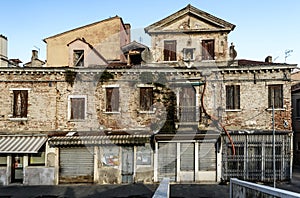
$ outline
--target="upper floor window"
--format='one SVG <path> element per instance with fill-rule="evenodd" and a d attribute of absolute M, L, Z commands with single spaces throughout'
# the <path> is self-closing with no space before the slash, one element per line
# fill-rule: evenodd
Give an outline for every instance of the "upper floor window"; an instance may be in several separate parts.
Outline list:
<path fill-rule="evenodd" d="M 140 90 L 140 110 L 143 111 L 153 111 L 153 87 L 141 87 Z"/>
<path fill-rule="evenodd" d="M 170 41 L 164 41 L 164 61 L 175 61 L 177 60 L 176 55 L 176 40 L 172 40 Z"/>
<path fill-rule="evenodd" d="M 226 88 L 226 109 L 240 109 L 240 85 L 227 85 Z"/>
<path fill-rule="evenodd" d="M 78 66 L 79 67 L 84 66 L 84 50 L 74 50 L 73 53 L 73 62 L 74 66 Z"/>
<path fill-rule="evenodd" d="M 119 88 L 117 87 L 107 87 L 106 90 L 106 112 L 119 112 Z"/>
<path fill-rule="evenodd" d="M 214 60 L 215 54 L 214 40 L 203 40 L 202 43 L 202 60 Z"/>
<path fill-rule="evenodd" d="M 86 111 L 86 96 L 74 95 L 76 96 L 69 96 L 68 104 L 69 108 L 69 120 L 83 120 L 85 119 Z"/>
<path fill-rule="evenodd" d="M 283 108 L 283 86 L 281 85 L 269 85 L 268 88 L 268 104 L 269 108 L 272 108 L 274 104 L 274 108 Z"/>
<path fill-rule="evenodd" d="M 184 48 L 183 51 L 183 55 L 184 61 L 187 61 L 194 60 L 194 48 Z"/>
<path fill-rule="evenodd" d="M 28 108 L 28 90 L 13 90 L 13 117 L 16 118 L 27 118 Z"/>

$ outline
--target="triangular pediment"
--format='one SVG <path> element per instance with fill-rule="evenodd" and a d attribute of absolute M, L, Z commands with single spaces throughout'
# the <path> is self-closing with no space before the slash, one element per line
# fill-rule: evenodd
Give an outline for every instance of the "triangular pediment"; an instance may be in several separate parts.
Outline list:
<path fill-rule="evenodd" d="M 189 5 L 184 8 L 173 14 L 153 24 L 145 28 L 145 32 L 150 34 L 154 33 L 183 32 L 191 32 L 212 31 L 224 31 L 231 32 L 236 26 L 232 24 L 214 16 L 209 14 L 194 7 Z"/>

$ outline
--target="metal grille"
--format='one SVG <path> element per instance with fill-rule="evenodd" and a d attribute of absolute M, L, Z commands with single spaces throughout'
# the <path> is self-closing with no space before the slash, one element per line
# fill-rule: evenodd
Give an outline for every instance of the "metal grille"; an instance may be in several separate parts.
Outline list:
<path fill-rule="evenodd" d="M 260 181 L 269 182 L 273 181 L 273 149 L 272 145 L 273 137 L 272 135 L 261 134 L 244 134 L 240 135 L 231 135 L 235 147 L 236 155 L 232 155 L 232 148 L 227 137 L 223 137 L 222 162 L 222 176 L 224 180 L 228 180 L 231 178 L 237 178 L 245 180 L 254 181 Z M 275 156 L 276 180 L 282 181 L 290 179 L 291 145 L 291 137 L 287 134 L 277 134 L 275 140 Z"/>
<path fill-rule="evenodd" d="M 199 164 L 199 171 L 215 171 L 216 169 L 216 154 L 215 143 L 206 142 L 202 142 L 200 143 L 199 144 L 199 158 L 198 156 Z"/>

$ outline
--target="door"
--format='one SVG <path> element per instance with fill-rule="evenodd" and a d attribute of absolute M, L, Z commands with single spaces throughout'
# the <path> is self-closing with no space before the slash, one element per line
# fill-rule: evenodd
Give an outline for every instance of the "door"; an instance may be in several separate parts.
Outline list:
<path fill-rule="evenodd" d="M 180 93 L 179 103 L 180 107 L 180 113 L 179 111 L 180 117 L 180 121 L 183 122 L 195 122 L 196 120 L 196 92 L 194 87 L 193 86 L 190 86 L 186 87 L 182 87 L 182 89 Z"/>
<path fill-rule="evenodd" d="M 59 182 L 62 183 L 92 183 L 93 181 L 94 162 L 94 158 L 93 149 L 88 149 L 85 147 L 77 147 L 73 148 L 60 148 L 60 156 L 59 163 L 60 161 Z"/>
<path fill-rule="evenodd" d="M 122 179 L 122 183 L 133 183 L 133 171 L 134 173 L 133 164 L 133 147 L 122 147 Z"/>
<path fill-rule="evenodd" d="M 180 181 L 194 181 L 195 171 L 195 148 L 194 143 L 180 143 Z"/>
<path fill-rule="evenodd" d="M 20 183 L 18 182 L 22 183 L 23 181 L 23 156 L 16 155 L 12 155 L 12 179 L 11 177 L 12 183 Z"/>

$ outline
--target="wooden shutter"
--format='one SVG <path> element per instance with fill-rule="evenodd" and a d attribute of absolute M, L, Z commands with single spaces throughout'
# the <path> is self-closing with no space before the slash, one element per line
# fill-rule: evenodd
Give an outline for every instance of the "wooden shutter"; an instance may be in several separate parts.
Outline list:
<path fill-rule="evenodd" d="M 14 90 L 13 93 L 13 101 L 14 99 L 13 108 L 13 117 L 27 117 L 28 101 L 28 91 L 26 90 Z"/>
<path fill-rule="evenodd" d="M 153 100 L 153 88 L 151 87 L 148 87 L 144 88 L 140 88 L 140 106 L 141 110 L 146 111 L 150 111 L 152 110 Z"/>
<path fill-rule="evenodd" d="M 269 108 L 272 108 L 273 104 L 274 101 L 274 108 L 282 108 L 283 106 L 283 90 L 282 92 L 283 88 L 282 85 L 270 85 L 268 89 L 269 101 Z"/>
<path fill-rule="evenodd" d="M 214 60 L 215 53 L 214 44 L 214 40 L 203 40 L 202 43 L 202 59 L 205 60 Z"/>
<path fill-rule="evenodd" d="M 85 99 L 83 98 L 71 98 L 71 115 L 70 119 L 85 119 Z"/>
<path fill-rule="evenodd" d="M 106 88 L 106 111 L 109 112 L 118 112 L 119 110 L 119 88 L 115 87 L 116 88 Z"/>
<path fill-rule="evenodd" d="M 240 86 L 238 85 L 228 85 L 230 86 L 226 86 L 226 109 L 239 109 L 240 107 Z"/>
<path fill-rule="evenodd" d="M 176 55 L 176 41 L 165 41 L 164 44 L 164 61 L 175 61 L 177 60 Z"/>

